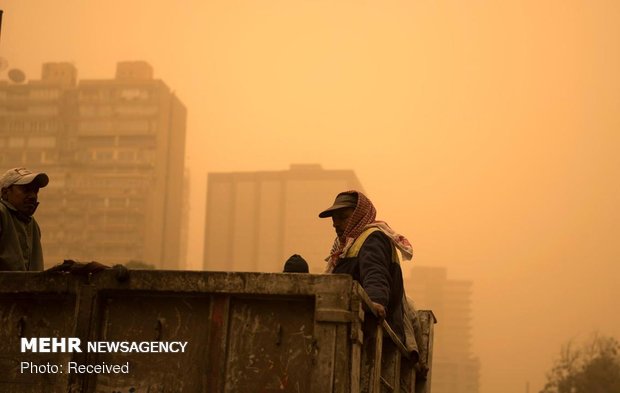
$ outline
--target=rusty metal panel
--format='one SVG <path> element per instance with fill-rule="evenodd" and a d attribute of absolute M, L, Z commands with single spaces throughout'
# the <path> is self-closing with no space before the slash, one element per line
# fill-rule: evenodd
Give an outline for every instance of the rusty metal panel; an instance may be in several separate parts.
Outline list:
<path fill-rule="evenodd" d="M 337 324 L 336 329 L 335 352 L 336 360 L 334 363 L 334 375 L 333 392 L 345 393 L 353 392 L 358 393 L 355 389 L 360 389 L 357 385 L 351 383 L 351 364 L 355 362 L 355 351 L 353 350 L 355 343 L 350 340 L 350 328 L 349 324 Z M 357 364 L 359 364 L 359 359 L 357 359 Z M 346 352 L 347 356 L 343 356 Z"/>
<path fill-rule="evenodd" d="M 431 310 L 419 310 L 418 313 L 422 330 L 422 343 L 420 346 L 422 349 L 420 353 L 422 362 L 429 368 L 424 378 L 419 378 L 416 380 L 415 393 L 431 393 L 431 383 L 433 367 L 432 365 L 433 355 L 434 325 L 438 322 Z"/>
<path fill-rule="evenodd" d="M 312 392 L 311 370 L 315 364 L 314 326 L 314 299 L 310 297 L 300 298 L 265 297 L 260 298 L 236 297 L 231 299 L 229 313 L 229 328 L 227 351 L 225 392 L 249 393 L 254 392 Z"/>
<path fill-rule="evenodd" d="M 53 393 L 67 392 L 68 374 L 58 365 L 65 364 L 71 360 L 72 353 L 51 352 L 45 353 L 21 353 L 20 338 L 41 337 L 73 337 L 75 329 L 76 297 L 76 285 L 72 285 L 63 277 L 46 278 L 26 273 L 4 273 L 0 282 L 0 367 L 0 391 L 8 392 L 38 393 L 43 391 Z M 29 364 L 26 373 L 21 372 L 22 362 Z M 37 369 L 36 373 L 28 372 Z"/>
<path fill-rule="evenodd" d="M 91 280 L 98 292 L 93 319 L 90 340 L 116 341 L 183 340 L 201 351 L 185 356 L 142 354 L 130 356 L 114 353 L 88 358 L 88 363 L 121 363 L 130 358 L 131 375 L 92 376 L 84 384 L 88 393 L 116 391 L 155 392 L 231 392 L 256 393 L 281 391 L 302 392 L 330 392 L 335 379 L 334 370 L 336 364 L 343 369 L 349 361 L 349 349 L 336 355 L 336 326 L 341 325 L 348 333 L 349 311 L 353 283 L 350 277 L 217 272 L 209 273 L 189 272 L 131 271 L 128 280 L 120 281 L 110 272 L 105 272 Z M 177 332 L 173 335 L 158 337 L 158 332 Z M 348 348 L 346 339 L 341 348 Z M 184 383 L 177 382 L 180 375 Z"/>
<path fill-rule="evenodd" d="M 211 300 L 208 295 L 201 295 L 124 290 L 99 294 L 97 317 L 89 341 L 124 342 L 187 342 L 183 352 L 175 353 L 124 353 L 120 352 L 94 353 L 86 361 L 90 364 L 128 364 L 129 373 L 87 374 L 86 392 L 127 392 L 131 391 L 140 392 L 206 392 L 206 371 L 209 366 L 206 357 L 206 346 L 210 323 L 208 318 Z"/>

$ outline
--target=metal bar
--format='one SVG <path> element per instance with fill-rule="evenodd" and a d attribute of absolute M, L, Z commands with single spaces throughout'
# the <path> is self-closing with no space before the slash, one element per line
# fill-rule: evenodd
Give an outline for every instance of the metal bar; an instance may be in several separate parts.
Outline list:
<path fill-rule="evenodd" d="M 383 320 L 381 325 L 386 333 L 394 343 L 404 357 L 408 359 L 411 357 L 405 346 L 392 329 L 387 322 L 388 321 Z M 358 285 L 359 290 L 358 291 L 359 295 L 362 300 L 362 302 L 365 306 L 365 310 L 371 312 L 378 320 L 379 318 L 374 309 L 371 300 L 361 286 Z"/>
<path fill-rule="evenodd" d="M 375 336 L 375 350 L 373 368 L 372 373 L 373 377 L 372 382 L 372 393 L 381 393 L 381 383 L 380 385 L 381 377 L 382 351 L 383 343 L 383 337 L 382 326 L 378 325 L 376 329 Z"/>
<path fill-rule="evenodd" d="M 395 332 L 391 329 L 390 325 L 384 320 L 382 322 L 382 326 L 385 332 L 390 338 L 394 343 L 401 353 L 401 355 L 408 359 L 410 358 L 410 354 L 407 350 L 403 343 L 401 341 L 397 336 Z"/>
<path fill-rule="evenodd" d="M 394 387 L 383 377 L 381 377 L 381 381 L 386 388 L 391 392 L 395 392 L 396 391 Z"/>
<path fill-rule="evenodd" d="M 1 37 L 1 32 L 2 22 L 3 10 L 0 10 L 0 39 Z"/>

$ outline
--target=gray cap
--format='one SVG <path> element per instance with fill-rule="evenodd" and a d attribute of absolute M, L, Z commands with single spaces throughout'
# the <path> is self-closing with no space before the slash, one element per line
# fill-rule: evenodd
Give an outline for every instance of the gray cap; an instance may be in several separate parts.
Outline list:
<path fill-rule="evenodd" d="M 7 171 L 0 178 L 0 190 L 11 186 L 12 185 L 24 185 L 29 184 L 34 181 L 38 184 L 39 188 L 45 187 L 49 182 L 49 178 L 47 174 L 43 173 L 34 173 L 29 170 L 25 168 L 21 167 L 22 168 L 14 168 Z"/>
<path fill-rule="evenodd" d="M 358 196 L 356 193 L 350 193 L 344 192 L 339 194 L 338 194 L 332 206 L 321 212 L 319 215 L 320 218 L 332 217 L 334 211 L 339 209 L 352 207 L 354 208 L 357 206 Z"/>

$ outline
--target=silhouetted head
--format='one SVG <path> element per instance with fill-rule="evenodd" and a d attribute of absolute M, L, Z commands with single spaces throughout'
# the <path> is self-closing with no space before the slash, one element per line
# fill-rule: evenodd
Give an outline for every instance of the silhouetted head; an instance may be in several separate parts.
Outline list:
<path fill-rule="evenodd" d="M 288 258 L 288 259 L 285 263 L 283 273 L 308 273 L 309 269 L 308 265 L 304 258 L 297 254 L 295 254 Z"/>

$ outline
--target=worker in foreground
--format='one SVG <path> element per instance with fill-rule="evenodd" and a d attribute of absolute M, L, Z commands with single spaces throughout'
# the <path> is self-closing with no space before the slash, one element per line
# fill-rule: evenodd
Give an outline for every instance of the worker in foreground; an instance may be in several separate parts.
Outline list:
<path fill-rule="evenodd" d="M 39 226 L 33 216 L 39 204 L 38 199 L 39 189 L 45 187 L 49 182 L 49 177 L 44 173 L 34 173 L 25 168 L 14 168 L 5 172 L 0 178 L 1 197 L 0 202 L 0 271 L 42 271 L 44 266 L 41 242 L 41 232 Z"/>
<path fill-rule="evenodd" d="M 403 303 L 404 287 L 402 273 L 396 249 L 398 248 L 406 261 L 412 258 L 412 248 L 410 242 L 403 236 L 392 230 L 385 222 L 376 220 L 376 210 L 371 201 L 363 193 L 352 190 L 338 194 L 332 206 L 318 214 L 320 218 L 331 217 L 337 236 L 327 259 L 327 272 L 349 274 L 362 285 L 372 302 L 376 312 L 380 318 L 384 318 L 403 342 L 405 337 L 403 315 Z"/>

